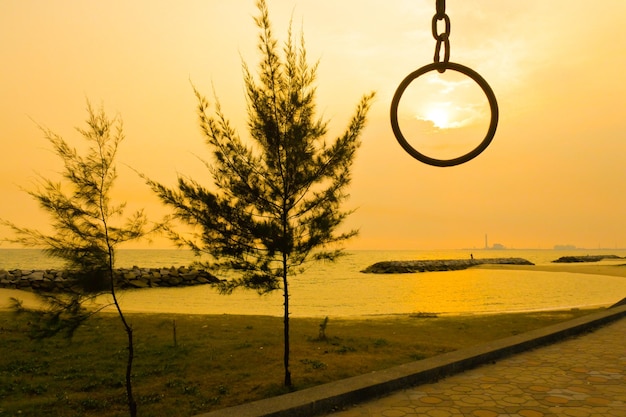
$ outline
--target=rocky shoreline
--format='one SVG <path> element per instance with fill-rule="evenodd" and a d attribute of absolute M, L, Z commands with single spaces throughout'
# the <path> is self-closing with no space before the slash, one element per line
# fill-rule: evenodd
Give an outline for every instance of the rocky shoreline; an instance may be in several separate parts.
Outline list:
<path fill-rule="evenodd" d="M 119 268 L 114 271 L 114 275 L 118 289 L 132 289 L 162 287 L 178 287 L 219 283 L 220 280 L 206 271 L 185 267 L 157 268 L 140 268 L 136 266 L 132 268 Z M 0 268 L 0 288 L 6 288 L 47 292 L 65 292 L 70 291 L 74 283 L 68 276 L 67 272 L 62 270 L 31 270 L 17 269 L 8 271 Z"/>
<path fill-rule="evenodd" d="M 153 268 L 140 268 L 136 266 L 130 268 L 119 268 L 114 271 L 118 289 L 133 289 L 163 287 L 179 287 L 220 283 L 220 279 L 206 271 L 187 267 Z M 462 270 L 475 266 L 485 264 L 535 265 L 524 258 L 509 258 L 426 260 L 394 261 L 386 261 L 378 262 L 369 266 L 360 272 L 364 273 L 387 274 L 427 272 Z M 72 280 L 68 279 L 66 271 L 53 269 L 45 270 L 18 269 L 10 270 L 0 269 L 0 288 L 31 290 L 46 292 L 63 292 L 70 291 L 73 284 Z M 618 256 L 612 255 L 586 255 L 582 256 L 565 256 L 551 262 L 554 263 L 571 263 L 596 262 L 605 259 L 623 259 Z"/>
<path fill-rule="evenodd" d="M 582 255 L 578 256 L 563 256 L 551 262 L 556 263 L 575 263 L 594 262 L 598 262 L 605 259 L 625 259 L 615 255 Z"/>
<path fill-rule="evenodd" d="M 365 273 L 388 274 L 424 272 L 445 271 L 460 270 L 483 264 L 498 264 L 521 265 L 535 265 L 531 262 L 522 258 L 485 258 L 485 259 L 429 260 L 395 261 L 388 261 L 378 262 L 369 266 L 360 272 Z"/>

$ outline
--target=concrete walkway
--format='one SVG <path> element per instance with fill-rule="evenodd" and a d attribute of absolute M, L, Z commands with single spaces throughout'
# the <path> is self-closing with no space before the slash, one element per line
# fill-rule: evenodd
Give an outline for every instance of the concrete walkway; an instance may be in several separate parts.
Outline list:
<path fill-rule="evenodd" d="M 415 417 L 420 416 L 443 417 L 461 417 L 465 416 L 486 417 L 510 416 L 531 417 L 565 416 L 590 417 L 626 416 L 626 318 L 596 330 L 561 342 L 535 349 L 443 379 L 437 382 L 406 389 L 377 400 L 367 402 L 330 415 L 334 417 Z"/>
<path fill-rule="evenodd" d="M 322 415 L 337 417 L 415 417 L 420 416 L 441 417 L 454 416 L 495 417 L 499 416 L 530 417 L 570 416 L 575 417 L 626 416 L 626 317 L 626 306 L 622 305 L 607 310 L 541 329 L 376 372 L 342 380 L 280 396 L 207 413 L 197 417 L 300 417 Z"/>

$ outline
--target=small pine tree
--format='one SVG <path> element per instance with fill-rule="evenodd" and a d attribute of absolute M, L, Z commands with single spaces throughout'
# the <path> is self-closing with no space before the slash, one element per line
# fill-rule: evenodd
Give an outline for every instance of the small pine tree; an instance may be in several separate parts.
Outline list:
<path fill-rule="evenodd" d="M 28 192 L 51 217 L 53 233 L 47 234 L 33 229 L 20 227 L 8 221 L 1 221 L 15 233 L 15 238 L 4 240 L 32 247 L 42 247 L 47 254 L 64 260 L 70 277 L 74 283 L 73 290 L 68 294 L 41 294 L 48 309 L 25 309 L 19 300 L 14 300 L 15 308 L 20 312 L 28 313 L 35 319 L 34 336 L 39 337 L 48 337 L 61 332 L 70 337 L 78 326 L 95 312 L 82 308 L 83 301 L 97 294 L 109 292 L 128 338 L 128 353 L 126 371 L 126 387 L 128 404 L 131 417 L 137 416 L 137 406 L 133 396 L 131 374 L 134 355 L 133 331 L 118 302 L 114 274 L 115 247 L 119 244 L 144 237 L 148 232 L 148 221 L 142 210 L 123 220 L 125 204 L 113 204 L 109 196 L 117 175 L 114 163 L 119 144 L 124 138 L 121 119 L 117 118 L 109 119 L 102 108 L 96 112 L 88 102 L 87 129 L 76 128 L 89 145 L 89 151 L 83 157 L 61 137 L 50 130 L 40 126 L 46 138 L 52 144 L 55 153 L 64 161 L 63 182 L 55 182 L 40 175 L 40 188 Z"/>
<path fill-rule="evenodd" d="M 351 180 L 350 169 L 360 143 L 359 139 L 374 92 L 363 96 L 346 131 L 330 144 L 326 142 L 327 123 L 315 117 L 315 82 L 317 65 L 308 66 L 303 36 L 298 45 L 293 39 L 291 27 L 281 55 L 272 33 L 268 10 L 264 0 L 259 0 L 257 4 L 260 14 L 255 20 L 260 32 L 258 47 L 262 57 L 258 70 L 258 82 L 244 63 L 244 80 L 247 93 L 250 141 L 242 140 L 227 120 L 216 100 L 214 117 L 208 114 L 209 102 L 195 89 L 201 130 L 213 155 L 212 161 L 206 163 L 213 181 L 212 189 L 206 188 L 196 181 L 178 176 L 178 188 L 170 188 L 146 178 L 148 183 L 165 204 L 172 207 L 176 217 L 184 223 L 197 227 L 190 237 L 172 232 L 172 237 L 182 245 L 190 247 L 198 254 L 207 253 L 212 258 L 202 266 L 209 269 L 235 271 L 239 276 L 222 284 L 221 290 L 227 293 L 240 286 L 263 292 L 282 289 L 284 302 L 284 385 L 292 386 L 289 365 L 289 277 L 298 273 L 308 260 L 334 260 L 343 253 L 339 244 L 356 235 L 356 230 L 337 233 L 338 228 L 351 212 L 341 210 L 341 205 L 347 197 L 346 190 Z"/>

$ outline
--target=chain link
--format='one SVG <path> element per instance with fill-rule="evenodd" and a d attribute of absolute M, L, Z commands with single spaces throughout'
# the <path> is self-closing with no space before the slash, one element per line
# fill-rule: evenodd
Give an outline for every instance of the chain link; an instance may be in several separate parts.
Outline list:
<path fill-rule="evenodd" d="M 432 19 L 432 33 L 434 38 L 437 42 L 436 43 L 434 58 L 434 63 L 448 63 L 450 56 L 450 44 L 449 39 L 451 28 L 450 18 L 446 13 L 446 9 L 445 0 L 436 0 L 436 13 Z M 440 21 L 444 21 L 444 32 L 439 33 L 438 24 Z M 437 71 L 441 73 L 445 72 L 445 67 Z M 442 44 L 443 46 L 443 59 L 442 61 L 441 54 Z"/>

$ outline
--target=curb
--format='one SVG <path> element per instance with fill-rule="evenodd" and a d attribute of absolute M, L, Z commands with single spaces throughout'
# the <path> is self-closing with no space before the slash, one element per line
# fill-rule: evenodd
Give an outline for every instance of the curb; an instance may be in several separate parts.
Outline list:
<path fill-rule="evenodd" d="M 492 362 L 523 351 L 551 343 L 586 332 L 626 316 L 626 306 L 619 303 L 607 310 L 581 317 L 565 322 L 487 343 L 386 369 L 325 384 L 274 397 L 197 415 L 194 417 L 308 417 L 330 412 L 355 403 L 373 399 L 410 386 L 433 382 L 444 377 L 467 370 L 485 363 Z"/>

